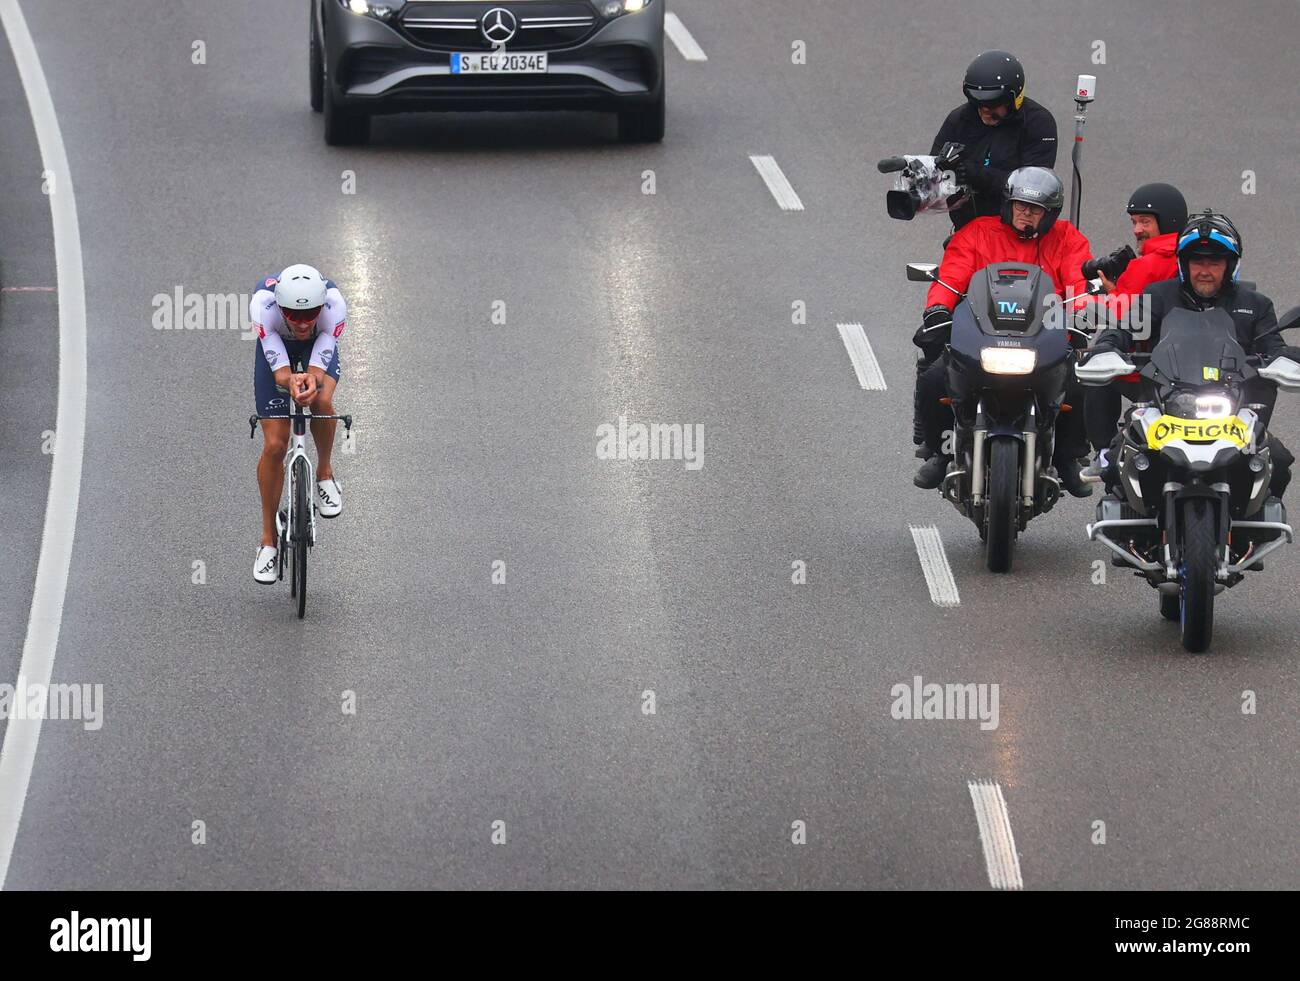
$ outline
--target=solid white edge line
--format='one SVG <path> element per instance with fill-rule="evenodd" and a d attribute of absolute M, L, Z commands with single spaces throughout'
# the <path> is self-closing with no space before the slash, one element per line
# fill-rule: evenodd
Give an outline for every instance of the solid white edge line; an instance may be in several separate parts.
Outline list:
<path fill-rule="evenodd" d="M 942 544 L 941 536 L 936 526 L 917 526 L 911 525 L 910 529 L 934 606 L 951 607 L 960 605 L 959 592 Z"/>
<path fill-rule="evenodd" d="M 750 159 L 780 207 L 787 211 L 804 211 L 804 205 L 772 155 L 750 155 Z"/>
<path fill-rule="evenodd" d="M 665 31 L 668 37 L 678 49 L 685 60 L 690 61 L 703 62 L 708 60 L 707 56 L 686 27 L 674 12 L 668 10 L 665 14 Z"/>
<path fill-rule="evenodd" d="M 873 391 L 886 391 L 887 387 L 879 364 L 861 323 L 854 322 L 836 325 L 854 367 L 861 389 Z"/>
<path fill-rule="evenodd" d="M 968 788 L 976 814 L 983 853 L 990 885 L 994 888 L 1017 890 L 1023 888 L 1023 881 L 1007 806 L 999 782 L 986 780 L 969 780 Z"/>
<path fill-rule="evenodd" d="M 55 176 L 50 200 L 57 273 L 59 318 L 59 359 L 56 434 L 42 538 L 27 631 L 18 673 L 30 684 L 49 684 L 56 655 L 76 525 L 83 460 L 87 397 L 86 312 L 81 243 L 71 172 L 50 91 L 34 42 L 17 0 L 0 0 L 0 19 L 10 43 L 27 98 L 45 169 Z M 41 719 L 8 720 L 0 755 L 0 889 L 5 884 L 35 759 L 41 726 Z"/>

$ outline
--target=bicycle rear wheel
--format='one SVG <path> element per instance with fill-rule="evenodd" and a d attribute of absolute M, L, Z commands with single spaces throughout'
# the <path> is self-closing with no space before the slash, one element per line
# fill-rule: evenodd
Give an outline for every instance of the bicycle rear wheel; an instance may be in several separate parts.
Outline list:
<path fill-rule="evenodd" d="M 307 465 L 306 460 L 299 458 L 294 465 L 293 483 L 295 497 L 294 504 L 293 528 L 291 534 L 293 553 L 293 580 L 292 589 L 297 599 L 299 619 L 305 618 L 307 585 L 307 556 L 309 547 L 311 498 L 309 498 Z"/>

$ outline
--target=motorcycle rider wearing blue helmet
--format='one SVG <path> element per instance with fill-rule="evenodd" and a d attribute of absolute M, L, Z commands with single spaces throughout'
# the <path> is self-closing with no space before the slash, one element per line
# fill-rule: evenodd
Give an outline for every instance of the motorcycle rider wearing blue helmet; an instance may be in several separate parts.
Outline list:
<path fill-rule="evenodd" d="M 1177 245 L 1178 277 L 1151 284 L 1142 292 L 1150 306 L 1150 348 L 1159 342 L 1161 324 L 1166 314 L 1175 309 L 1198 311 L 1221 309 L 1232 318 L 1237 339 L 1247 354 L 1270 359 L 1283 355 L 1300 362 L 1300 348 L 1287 345 L 1277 329 L 1278 322 L 1272 301 L 1265 295 L 1239 285 L 1241 259 L 1244 253 L 1241 234 L 1228 217 L 1208 210 L 1192 216 L 1179 236 Z M 1271 492 L 1280 498 L 1289 481 L 1294 457 L 1275 435 L 1268 435 L 1268 442 L 1274 465 Z M 1247 382 L 1244 394 L 1247 401 L 1264 405 L 1259 414 L 1261 428 L 1267 429 L 1277 395 L 1276 385 L 1260 377 Z M 1098 335 L 1092 353 L 1110 350 L 1133 351 L 1135 338 L 1128 329 L 1114 328 Z M 1107 467 L 1102 474 L 1107 483 L 1112 483 L 1116 453 L 1113 442 Z"/>

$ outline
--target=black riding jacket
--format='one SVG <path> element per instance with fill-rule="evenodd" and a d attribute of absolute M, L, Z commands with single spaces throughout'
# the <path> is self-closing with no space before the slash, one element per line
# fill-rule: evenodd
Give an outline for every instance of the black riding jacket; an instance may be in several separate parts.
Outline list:
<path fill-rule="evenodd" d="M 932 145 L 931 154 L 936 156 L 946 142 L 963 143 L 967 148 L 967 159 L 974 164 L 983 164 L 983 187 L 974 192 L 971 201 L 951 213 L 954 228 L 959 228 L 976 216 L 998 216 L 1001 208 L 1002 190 L 1010 173 L 1019 167 L 1036 166 L 1053 169 L 1057 155 L 1057 124 L 1050 111 L 1027 97 L 1018 111 L 997 126 L 987 126 L 980 120 L 977 110 L 968 102 L 952 110 L 944 121 Z"/>

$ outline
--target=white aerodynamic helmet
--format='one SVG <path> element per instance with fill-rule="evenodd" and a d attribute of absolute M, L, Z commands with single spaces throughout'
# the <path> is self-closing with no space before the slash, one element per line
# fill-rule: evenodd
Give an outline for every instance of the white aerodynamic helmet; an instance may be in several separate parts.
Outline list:
<path fill-rule="evenodd" d="M 303 311 L 318 310 L 326 303 L 327 289 L 326 280 L 316 268 L 303 264 L 296 264 L 288 267 L 281 273 L 275 288 L 275 300 L 284 311 Z"/>

